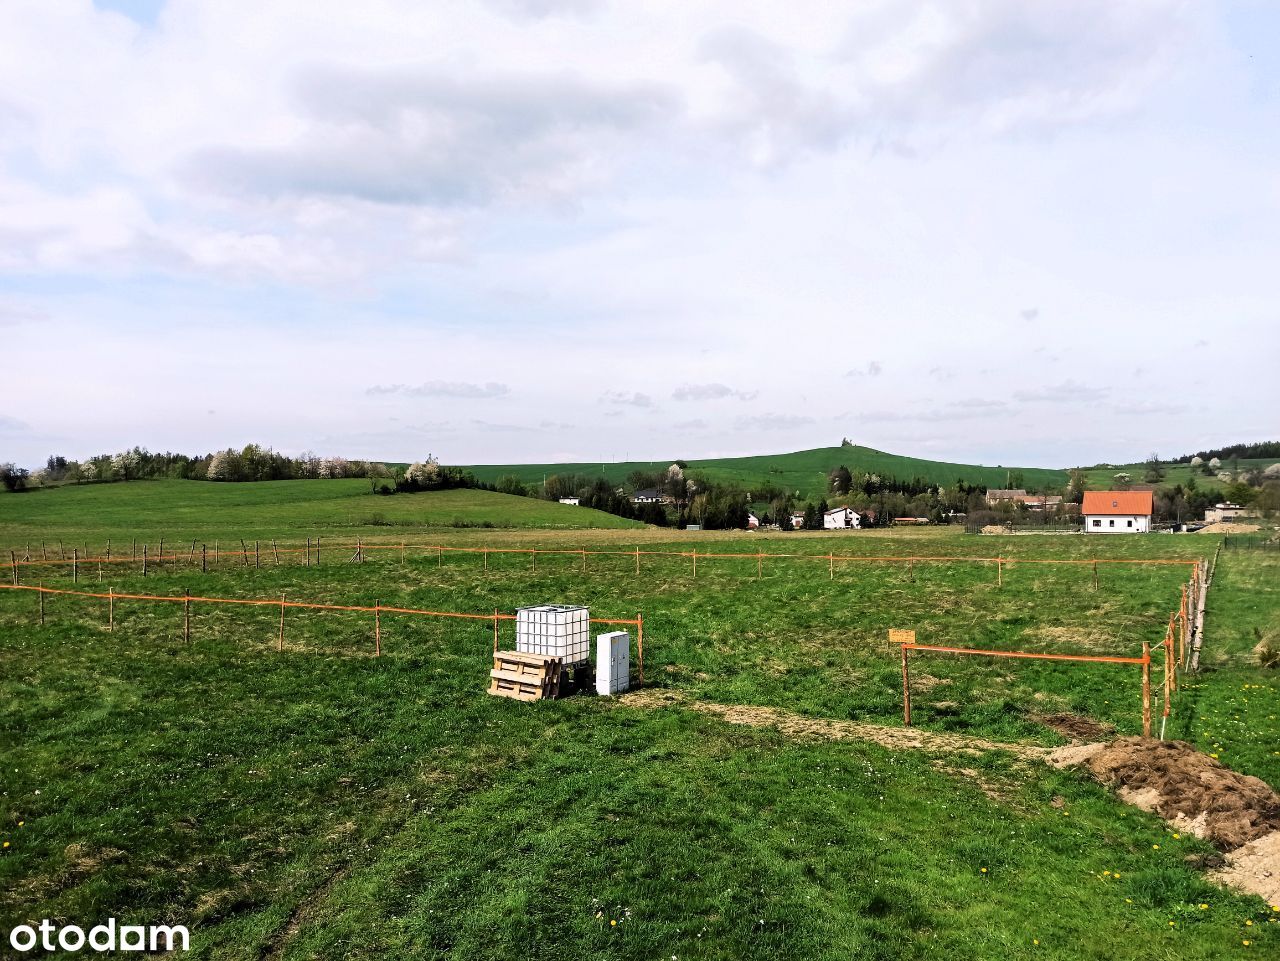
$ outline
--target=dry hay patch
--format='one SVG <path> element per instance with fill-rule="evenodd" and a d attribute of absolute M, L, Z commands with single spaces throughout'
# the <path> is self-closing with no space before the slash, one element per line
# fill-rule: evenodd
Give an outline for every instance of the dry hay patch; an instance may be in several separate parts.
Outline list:
<path fill-rule="evenodd" d="M 978 754 L 996 750 L 1005 751 L 1019 758 L 1043 760 L 1047 753 L 1046 749 L 1032 745 L 995 742 L 971 736 L 855 721 L 807 717 L 777 708 L 748 705 L 728 705 L 692 700 L 675 690 L 641 689 L 623 695 L 616 700 L 620 706 L 646 708 L 678 707 L 717 717 L 731 724 L 774 729 L 788 737 L 799 739 L 843 740 L 848 739 L 869 741 L 894 750 L 921 750 L 951 754 L 961 753 Z"/>
<path fill-rule="evenodd" d="M 1099 627 L 1059 626 L 1037 626 L 1024 631 L 1022 637 L 1048 645 L 1053 651 L 1078 651 L 1082 649 L 1092 651 L 1114 646 L 1116 638 L 1114 631 L 1108 631 Z"/>

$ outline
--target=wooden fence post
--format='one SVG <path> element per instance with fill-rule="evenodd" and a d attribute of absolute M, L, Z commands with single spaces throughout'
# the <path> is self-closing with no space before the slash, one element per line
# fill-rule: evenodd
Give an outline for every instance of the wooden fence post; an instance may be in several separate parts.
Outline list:
<path fill-rule="evenodd" d="M 1150 643 L 1143 641 L 1142 681 L 1143 715 L 1143 737 L 1151 738 L 1151 722 L 1152 718 L 1151 707 Z"/>
<path fill-rule="evenodd" d="M 909 582 L 914 584 L 914 559 L 909 557 L 908 562 L 908 566 Z"/>
<path fill-rule="evenodd" d="M 143 548 L 142 571 L 142 575 L 145 579 L 147 575 L 148 559 L 148 545 L 144 542 Z"/>
<path fill-rule="evenodd" d="M 157 566 L 161 568 L 163 567 L 164 554 L 163 553 L 163 538 L 160 538 L 158 547 Z"/>
<path fill-rule="evenodd" d="M 184 588 L 184 641 L 190 643 L 190 593 L 189 589 Z"/>
<path fill-rule="evenodd" d="M 488 569 L 488 549 L 489 548 L 485 547 L 482 549 L 483 553 L 483 568 L 486 573 Z"/>
<path fill-rule="evenodd" d="M 1002 556 L 998 558 L 998 587 L 1002 586 L 1003 578 L 1003 561 Z"/>
<path fill-rule="evenodd" d="M 306 540 L 306 545 L 304 561 L 304 566 L 310 566 L 311 556 L 311 540 L 308 536 Z"/>
<path fill-rule="evenodd" d="M 380 600 L 375 600 L 375 657 L 380 657 Z"/>
<path fill-rule="evenodd" d="M 220 562 L 220 558 L 219 543 L 218 539 L 215 539 L 215 566 L 218 566 Z"/>
<path fill-rule="evenodd" d="M 582 564 L 582 572 L 585 574 L 587 571 L 587 555 L 585 546 L 582 546 L 581 550 Z"/>
<path fill-rule="evenodd" d="M 45 606 L 44 602 L 45 598 L 44 590 L 41 582 L 38 586 L 39 588 L 38 594 L 39 600 L 39 622 L 41 627 L 43 627 L 45 622 Z"/>
<path fill-rule="evenodd" d="M 833 553 L 830 551 L 828 556 L 829 562 L 829 580 L 834 580 L 834 568 Z"/>
<path fill-rule="evenodd" d="M 285 595 L 282 591 L 280 602 L 280 614 L 278 640 L 278 652 L 282 652 L 283 648 L 285 617 Z"/>
<path fill-rule="evenodd" d="M 697 572 L 697 551 L 695 546 L 692 552 L 692 575 L 696 580 Z"/>
<path fill-rule="evenodd" d="M 108 591 L 109 609 L 109 632 L 114 632 L 114 595 L 113 588 L 109 587 Z"/>
<path fill-rule="evenodd" d="M 16 553 L 12 550 L 10 551 L 11 557 L 11 566 L 12 582 L 15 586 L 18 585 L 18 577 L 17 570 Z"/>
<path fill-rule="evenodd" d="M 255 539 L 254 560 L 254 565 L 255 569 L 260 569 L 260 560 L 259 541 Z"/>
<path fill-rule="evenodd" d="M 758 551 L 757 554 L 757 580 L 762 579 L 762 552 Z"/>
<path fill-rule="evenodd" d="M 279 558 L 276 540 L 275 538 L 272 538 L 272 549 L 274 564 L 279 567 Z"/>
<path fill-rule="evenodd" d="M 909 681 L 908 652 L 907 645 L 903 644 L 900 648 L 901 658 L 901 666 L 903 686 L 903 694 L 904 726 L 911 726 L 910 692 Z"/>
<path fill-rule="evenodd" d="M 315 562 L 316 566 L 320 566 L 321 562 L 321 538 L 318 536 L 315 543 Z"/>
<path fill-rule="evenodd" d="M 73 575 L 73 583 L 78 583 L 78 548 L 73 548 L 73 561 L 72 565 Z"/>
<path fill-rule="evenodd" d="M 106 544 L 106 561 L 110 563 L 111 555 L 111 540 L 112 539 L 108 538 Z"/>
<path fill-rule="evenodd" d="M 207 545 L 201 544 L 201 565 L 202 573 L 207 573 Z"/>
<path fill-rule="evenodd" d="M 638 544 L 635 548 L 635 574 L 638 576 L 640 573 L 640 550 Z"/>
<path fill-rule="evenodd" d="M 1093 560 L 1093 588 L 1096 593 L 1099 588 L 1098 563 L 1096 559 Z"/>
<path fill-rule="evenodd" d="M 639 682 L 639 686 L 643 686 L 644 682 L 644 640 L 643 617 L 643 613 L 637 613 L 637 620 L 638 671 Z"/>
<path fill-rule="evenodd" d="M 493 614 L 493 650 L 496 655 L 498 650 L 499 640 L 498 615 L 498 609 L 495 607 Z"/>

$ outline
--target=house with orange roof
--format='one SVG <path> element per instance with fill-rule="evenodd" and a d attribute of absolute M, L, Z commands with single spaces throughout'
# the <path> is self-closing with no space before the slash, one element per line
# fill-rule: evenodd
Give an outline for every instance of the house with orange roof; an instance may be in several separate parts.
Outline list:
<path fill-rule="evenodd" d="M 1081 512 L 1084 517 L 1084 532 L 1089 533 L 1141 533 L 1150 531 L 1153 508 L 1153 495 L 1151 490 L 1130 490 L 1126 491 L 1088 491 L 1084 493 Z"/>

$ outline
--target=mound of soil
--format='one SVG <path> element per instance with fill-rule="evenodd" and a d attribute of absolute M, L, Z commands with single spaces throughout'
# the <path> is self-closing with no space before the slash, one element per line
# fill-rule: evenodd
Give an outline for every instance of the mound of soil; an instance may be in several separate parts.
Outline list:
<path fill-rule="evenodd" d="M 1181 829 L 1205 838 L 1228 852 L 1280 829 L 1280 795 L 1260 779 L 1235 772 L 1185 742 L 1126 737 L 1104 745 L 1091 745 L 1059 749 L 1050 755 L 1050 762 L 1060 766 L 1082 764 L 1101 782 L 1116 789 L 1122 799 L 1159 815 Z"/>
<path fill-rule="evenodd" d="M 1239 534 L 1252 533 L 1262 529 L 1256 524 L 1225 522 L 1217 522 L 1206 525 L 1196 532 L 1202 534 Z"/>
<path fill-rule="evenodd" d="M 1073 741 L 1094 741 L 1114 733 L 1114 728 L 1105 726 L 1087 717 L 1069 713 L 1056 713 L 1045 715 L 1036 715 L 1035 720 Z"/>

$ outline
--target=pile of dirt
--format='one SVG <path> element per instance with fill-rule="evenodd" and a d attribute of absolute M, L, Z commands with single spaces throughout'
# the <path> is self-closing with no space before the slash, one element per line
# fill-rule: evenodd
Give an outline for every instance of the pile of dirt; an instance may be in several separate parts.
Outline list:
<path fill-rule="evenodd" d="M 1073 741 L 1094 741 L 1114 733 L 1114 728 L 1105 726 L 1090 718 L 1070 713 L 1056 713 L 1044 715 L 1035 715 L 1035 720 Z"/>
<path fill-rule="evenodd" d="M 1259 525 L 1252 524 L 1225 522 L 1217 522 L 1206 525 L 1195 533 L 1206 534 L 1243 534 L 1256 532 L 1261 529 Z"/>
<path fill-rule="evenodd" d="M 1121 799 L 1158 814 L 1181 830 L 1201 836 L 1228 852 L 1280 830 L 1280 795 L 1260 779 L 1235 772 L 1185 742 L 1126 737 L 1110 743 L 1060 749 L 1051 753 L 1049 761 L 1059 767 L 1082 763 L 1100 782 L 1115 788 Z"/>

